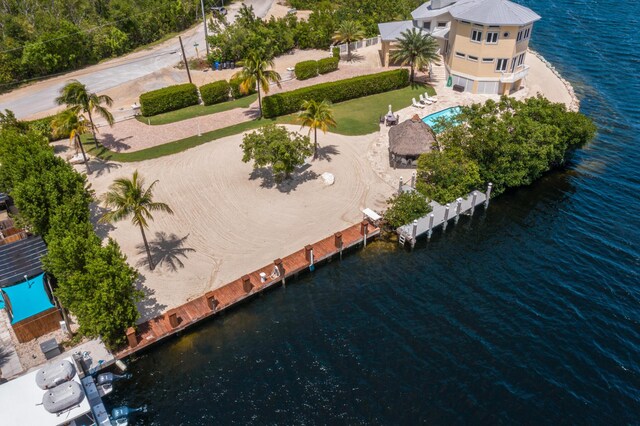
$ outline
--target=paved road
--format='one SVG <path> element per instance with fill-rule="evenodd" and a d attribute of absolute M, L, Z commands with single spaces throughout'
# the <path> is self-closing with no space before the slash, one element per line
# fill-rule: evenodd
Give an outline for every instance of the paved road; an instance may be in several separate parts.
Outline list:
<path fill-rule="evenodd" d="M 61 76 L 18 89 L 10 93 L 0 96 L 0 111 L 7 109 L 12 110 L 18 118 L 27 117 L 56 107 L 54 100 L 62 86 L 70 79 L 74 78 L 87 85 L 90 90 L 100 92 L 153 73 L 167 67 L 173 67 L 180 59 L 180 45 L 177 37 L 148 50 L 131 54 Z M 182 34 L 184 46 L 187 56 L 195 56 L 194 42 L 198 42 L 201 51 L 204 51 L 204 27 L 200 25 Z M 256 16 L 264 17 L 270 9 L 273 0 L 243 0 L 249 6 L 253 6 Z M 228 21 L 233 22 L 241 3 L 235 3 L 229 7 Z"/>

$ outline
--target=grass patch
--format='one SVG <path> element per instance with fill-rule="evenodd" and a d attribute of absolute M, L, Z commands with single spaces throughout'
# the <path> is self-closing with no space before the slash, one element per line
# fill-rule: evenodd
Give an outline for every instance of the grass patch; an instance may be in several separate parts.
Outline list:
<path fill-rule="evenodd" d="M 137 116 L 136 119 L 143 124 L 160 125 L 172 123 L 188 119 L 217 113 L 226 111 L 237 108 L 248 108 L 257 98 L 257 94 L 253 94 L 242 98 L 208 106 L 196 105 L 174 111 L 164 113 L 149 117 Z"/>
<path fill-rule="evenodd" d="M 420 85 L 413 85 L 402 89 L 351 100 L 340 103 L 334 104 L 334 114 L 338 126 L 332 132 L 348 136 L 365 135 L 379 131 L 379 117 L 387 113 L 388 104 L 391 104 L 396 111 L 411 105 L 411 99 L 426 91 L 432 96 L 436 94 L 434 89 L 428 86 Z M 88 138 L 83 138 L 86 149 L 90 154 L 108 160 L 120 162 L 131 162 L 148 160 L 178 153 L 193 147 L 225 137 L 237 134 L 257 128 L 267 124 L 298 124 L 295 113 L 273 119 L 262 119 L 245 122 L 190 137 L 134 152 L 126 153 L 113 152 L 102 146 L 97 151 L 93 142 L 89 142 Z"/>

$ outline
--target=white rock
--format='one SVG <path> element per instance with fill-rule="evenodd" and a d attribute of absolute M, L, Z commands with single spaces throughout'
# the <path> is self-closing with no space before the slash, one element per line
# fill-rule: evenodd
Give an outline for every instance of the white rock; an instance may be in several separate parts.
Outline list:
<path fill-rule="evenodd" d="M 333 174 L 328 172 L 323 172 L 325 173 L 322 173 L 321 177 L 325 186 L 330 186 L 334 184 L 335 180 L 335 178 Z"/>

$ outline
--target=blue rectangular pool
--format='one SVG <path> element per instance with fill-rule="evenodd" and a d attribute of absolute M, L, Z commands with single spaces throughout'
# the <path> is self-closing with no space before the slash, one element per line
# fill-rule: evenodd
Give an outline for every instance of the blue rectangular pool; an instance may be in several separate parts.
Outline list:
<path fill-rule="evenodd" d="M 455 116 L 460 112 L 460 108 L 456 106 L 457 107 L 451 107 L 434 113 L 422 118 L 422 121 L 431 127 L 434 127 L 438 119 L 442 117 L 448 119 Z"/>

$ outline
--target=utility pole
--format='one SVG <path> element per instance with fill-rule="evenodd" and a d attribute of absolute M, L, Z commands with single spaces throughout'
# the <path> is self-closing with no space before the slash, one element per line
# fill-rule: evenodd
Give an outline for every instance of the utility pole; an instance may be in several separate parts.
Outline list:
<path fill-rule="evenodd" d="M 207 38 L 208 38 L 207 26 L 206 19 L 206 15 L 204 7 L 204 0 L 201 0 L 202 18 L 203 18 L 204 30 L 205 43 L 207 56 L 208 56 L 210 52 Z"/>
<path fill-rule="evenodd" d="M 181 36 L 179 36 L 179 39 L 183 57 L 184 62 L 188 76 L 189 82 L 192 83 L 192 81 L 191 77 L 188 63 L 184 48 Z"/>

